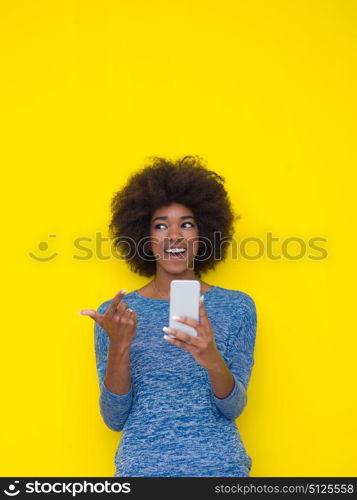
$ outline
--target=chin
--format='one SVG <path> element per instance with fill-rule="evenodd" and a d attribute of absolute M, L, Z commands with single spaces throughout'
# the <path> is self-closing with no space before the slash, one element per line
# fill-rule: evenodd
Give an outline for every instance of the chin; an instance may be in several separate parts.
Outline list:
<path fill-rule="evenodd" d="M 186 261 L 181 262 L 167 263 L 167 260 L 163 266 L 161 263 L 161 267 L 166 271 L 172 274 L 180 274 L 188 270 L 195 270 L 189 266 Z"/>

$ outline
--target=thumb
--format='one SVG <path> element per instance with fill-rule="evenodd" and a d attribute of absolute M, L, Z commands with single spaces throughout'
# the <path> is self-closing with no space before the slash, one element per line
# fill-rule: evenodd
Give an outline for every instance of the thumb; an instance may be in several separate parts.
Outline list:
<path fill-rule="evenodd" d="M 101 317 L 101 315 L 96 311 L 89 309 L 85 309 L 78 312 L 79 315 L 85 315 L 89 316 L 96 321 L 98 321 Z"/>

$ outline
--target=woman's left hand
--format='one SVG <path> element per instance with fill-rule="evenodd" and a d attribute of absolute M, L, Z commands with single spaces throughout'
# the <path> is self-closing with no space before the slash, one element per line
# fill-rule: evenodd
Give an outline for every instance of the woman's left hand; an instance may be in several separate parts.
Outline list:
<path fill-rule="evenodd" d="M 181 322 L 194 328 L 197 332 L 197 336 L 193 336 L 179 330 L 166 327 L 163 328 L 164 331 L 175 337 L 175 340 L 165 335 L 164 337 L 167 341 L 191 353 L 195 360 L 204 368 L 208 370 L 214 369 L 223 361 L 215 343 L 214 332 L 212 328 L 203 303 L 201 298 L 199 309 L 200 321 L 181 316 L 179 317 L 174 317 L 175 321 Z"/>

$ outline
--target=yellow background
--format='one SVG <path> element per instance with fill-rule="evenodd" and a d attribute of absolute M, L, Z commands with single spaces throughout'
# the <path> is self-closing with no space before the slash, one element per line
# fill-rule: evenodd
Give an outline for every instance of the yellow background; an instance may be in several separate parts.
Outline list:
<path fill-rule="evenodd" d="M 2 272 L 1 357 L 2 402 L 1 421 L 1 476 L 113 476 L 114 456 L 120 435 L 106 427 L 98 411 L 99 390 L 94 356 L 93 321 L 76 313 L 83 308 L 96 308 L 124 287 L 130 292 L 149 281 L 131 273 L 125 262 L 96 255 L 83 261 L 75 257 L 74 239 L 86 236 L 93 250 L 95 233 L 107 234 L 110 198 L 152 154 L 173 158 L 194 153 L 206 158 L 208 166 L 224 176 L 235 209 L 243 218 L 236 224 L 236 238 L 257 237 L 265 241 L 268 231 L 281 240 L 293 236 L 306 240 L 317 235 L 326 239 L 327 259 L 272 260 L 265 255 L 259 259 L 230 258 L 202 278 L 209 283 L 250 293 L 257 305 L 258 323 L 255 361 L 248 391 L 248 405 L 237 421 L 248 454 L 253 458 L 251 476 L 356 476 L 356 377 L 355 274 L 356 224 L 354 172 L 356 126 L 356 31 L 357 7 L 354 0 L 255 1 L 87 1 L 12 1 L 1 2 L 1 156 Z M 57 251 L 59 255 L 49 262 L 38 262 L 29 252 L 42 257 Z M 40 242 L 47 242 L 48 250 L 39 248 Z"/>

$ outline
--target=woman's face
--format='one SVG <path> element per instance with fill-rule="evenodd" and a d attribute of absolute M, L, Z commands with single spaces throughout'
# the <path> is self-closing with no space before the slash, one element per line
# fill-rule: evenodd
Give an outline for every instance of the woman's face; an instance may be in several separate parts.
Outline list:
<path fill-rule="evenodd" d="M 172 203 L 156 210 L 152 215 L 150 225 L 151 250 L 156 258 L 157 266 L 162 266 L 168 273 L 181 273 L 187 269 L 194 270 L 193 258 L 197 255 L 199 244 L 199 234 L 197 224 L 192 211 L 184 205 L 176 203 Z M 182 253 L 172 253 L 165 251 L 172 247 L 185 249 Z"/>

